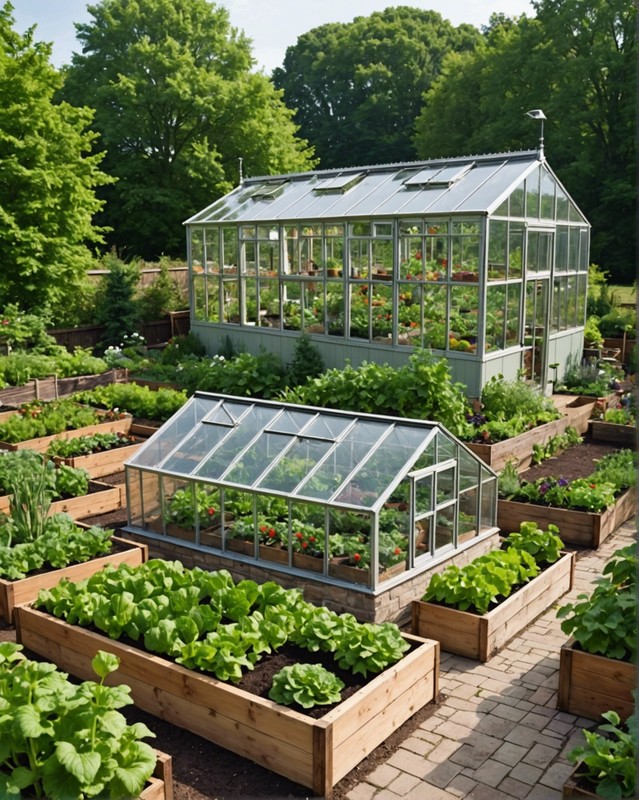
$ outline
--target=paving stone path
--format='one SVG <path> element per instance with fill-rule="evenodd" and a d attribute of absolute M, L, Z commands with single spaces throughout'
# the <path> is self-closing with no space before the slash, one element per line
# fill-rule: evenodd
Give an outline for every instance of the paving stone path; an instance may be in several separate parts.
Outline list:
<path fill-rule="evenodd" d="M 348 800 L 448 800 L 462 798 L 473 800 L 558 800 L 562 795 L 562 786 L 574 768 L 565 758 L 566 753 L 583 740 L 582 730 L 596 725 L 594 721 L 558 711 L 556 707 L 560 648 L 569 638 L 561 630 L 556 614 L 557 607 L 575 599 L 578 594 L 592 591 L 593 583 L 614 551 L 635 541 L 634 522 L 627 522 L 605 541 L 598 550 L 577 552 L 574 588 L 485 664 L 443 652 L 441 656 L 440 690 L 446 698 L 434 714 L 421 724 L 391 757 L 349 792 Z"/>

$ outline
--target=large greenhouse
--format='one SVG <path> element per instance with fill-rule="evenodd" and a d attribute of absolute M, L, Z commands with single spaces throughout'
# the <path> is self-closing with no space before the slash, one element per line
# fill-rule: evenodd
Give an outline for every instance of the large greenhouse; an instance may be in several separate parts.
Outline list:
<path fill-rule="evenodd" d="M 156 546 L 169 541 L 187 550 L 217 554 L 222 566 L 232 563 L 261 564 L 278 573 L 310 577 L 324 584 L 345 585 L 373 594 L 382 586 L 394 586 L 496 536 L 497 479 L 494 473 L 438 423 L 378 416 L 197 392 L 126 464 L 128 532 L 152 539 Z"/>
<path fill-rule="evenodd" d="M 275 352 L 290 363 L 298 336 L 306 331 L 330 368 L 342 366 L 347 358 L 356 366 L 366 360 L 402 365 L 415 347 L 425 347 L 449 361 L 453 378 L 467 384 L 469 396 L 477 397 L 490 377 L 500 374 L 511 380 L 521 373 L 546 391 L 582 353 L 589 256 L 589 224 L 538 150 L 252 178 L 186 221 L 191 298 L 191 328 L 213 354 L 228 337 L 237 348 L 257 353 L 261 347 Z"/>

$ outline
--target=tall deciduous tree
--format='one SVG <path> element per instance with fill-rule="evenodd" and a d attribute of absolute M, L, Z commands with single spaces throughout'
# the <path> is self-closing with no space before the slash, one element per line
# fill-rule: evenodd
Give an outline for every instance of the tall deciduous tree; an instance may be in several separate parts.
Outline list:
<path fill-rule="evenodd" d="M 228 11 L 205 0 L 106 0 L 87 7 L 94 20 L 76 27 L 83 54 L 74 54 L 65 74 L 64 96 L 95 108 L 95 126 L 107 151 L 104 168 L 119 180 L 105 191 L 104 223 L 114 229 L 108 240 L 123 254 L 154 258 L 160 255 L 184 255 L 183 220 L 238 184 L 240 157 L 246 174 L 256 175 L 301 170 L 313 165 L 312 154 L 306 143 L 298 138 L 291 114 L 266 76 L 250 72 L 253 64 L 249 40 L 230 26 Z"/>
<path fill-rule="evenodd" d="M 636 169 L 635 138 L 636 90 L 636 6 L 623 0 L 543 0 L 535 5 L 537 18 L 513 20 L 495 17 L 485 35 L 485 42 L 472 53 L 446 57 L 440 76 L 425 95 L 423 108 L 416 122 L 415 147 L 421 157 L 529 148 L 537 143 L 538 128 L 524 113 L 531 108 L 542 108 L 548 119 L 545 125 L 546 154 L 551 165 L 592 224 L 591 259 L 617 279 L 632 280 L 635 265 Z"/>
<path fill-rule="evenodd" d="M 481 34 L 469 24 L 455 27 L 436 12 L 400 6 L 365 17 L 356 17 L 352 23 L 331 23 L 314 29 L 300 37 L 295 45 L 287 49 L 283 67 L 275 70 L 273 76 L 275 84 L 283 90 L 287 105 L 296 110 L 295 120 L 300 126 L 300 134 L 312 143 L 323 168 L 408 160 L 416 157 L 412 141 L 413 124 L 421 106 L 421 98 L 439 72 L 443 56 L 450 51 L 460 52 L 473 49 Z"/>
<path fill-rule="evenodd" d="M 21 36 L 15 32 L 11 4 L 6 2 L 0 10 L 0 308 L 14 302 L 26 311 L 55 313 L 55 308 L 71 302 L 93 260 L 88 245 L 101 241 L 101 233 L 92 223 L 93 216 L 101 206 L 94 189 L 109 180 L 99 169 L 100 155 L 90 155 L 96 134 L 87 131 L 93 114 L 89 109 L 54 103 L 53 98 L 62 81 L 60 75 L 50 64 L 50 46 L 35 42 L 33 29 Z"/>

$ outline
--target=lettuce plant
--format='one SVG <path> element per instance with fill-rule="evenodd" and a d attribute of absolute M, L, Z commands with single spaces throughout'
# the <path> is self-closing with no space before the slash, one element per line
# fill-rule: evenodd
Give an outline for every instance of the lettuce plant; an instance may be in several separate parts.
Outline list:
<path fill-rule="evenodd" d="M 341 698 L 341 692 L 345 685 L 338 677 L 318 664 L 295 664 L 284 668 L 274 676 L 271 690 L 269 692 L 269 698 L 284 705 L 291 705 L 295 703 L 304 708 L 309 708 L 319 705 L 327 705 L 340 702 Z"/>

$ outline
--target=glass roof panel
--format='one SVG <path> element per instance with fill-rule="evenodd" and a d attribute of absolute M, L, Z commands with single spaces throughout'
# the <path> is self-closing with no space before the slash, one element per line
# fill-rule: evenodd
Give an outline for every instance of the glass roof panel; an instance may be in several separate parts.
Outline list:
<path fill-rule="evenodd" d="M 479 480 L 479 465 L 476 459 L 464 448 L 459 447 L 459 485 L 460 491 L 466 489 L 476 486 Z"/>
<path fill-rule="evenodd" d="M 286 433 L 297 433 L 312 420 L 315 414 L 311 412 L 298 411 L 292 410 L 286 410 L 277 416 L 269 426 L 269 430 Z"/>
<path fill-rule="evenodd" d="M 353 424 L 353 420 L 347 417 L 331 416 L 318 416 L 305 432 L 307 435 L 322 438 L 337 440 L 344 432 L 347 428 Z"/>
<path fill-rule="evenodd" d="M 251 487 L 280 454 L 292 442 L 292 437 L 288 435 L 264 431 L 260 435 L 237 461 L 235 461 L 223 476 L 225 481 Z"/>
<path fill-rule="evenodd" d="M 280 457 L 266 475 L 255 485 L 260 488 L 275 490 L 282 492 L 292 493 L 296 486 L 306 477 L 309 472 L 333 445 L 329 442 L 313 439 L 303 438 L 299 440 Z"/>
<path fill-rule="evenodd" d="M 177 449 L 161 464 L 162 468 L 175 472 L 190 474 L 194 473 L 202 460 L 211 449 L 218 445 L 222 438 L 228 435 L 230 431 L 229 427 L 200 424 L 192 430 L 189 436 L 182 441 Z"/>
<path fill-rule="evenodd" d="M 235 424 L 240 417 L 244 414 L 251 405 L 250 400 L 244 403 L 240 403 L 231 401 L 225 401 L 211 411 L 204 418 L 206 422 L 228 424 Z"/>
<path fill-rule="evenodd" d="M 203 461 L 195 473 L 199 476 L 218 480 L 234 459 L 240 455 L 244 449 L 273 418 L 278 412 L 277 408 L 254 405 L 249 414 L 245 415 L 240 424 L 229 433 L 228 428 L 220 428 L 229 434 L 213 451 L 207 459 Z"/>

